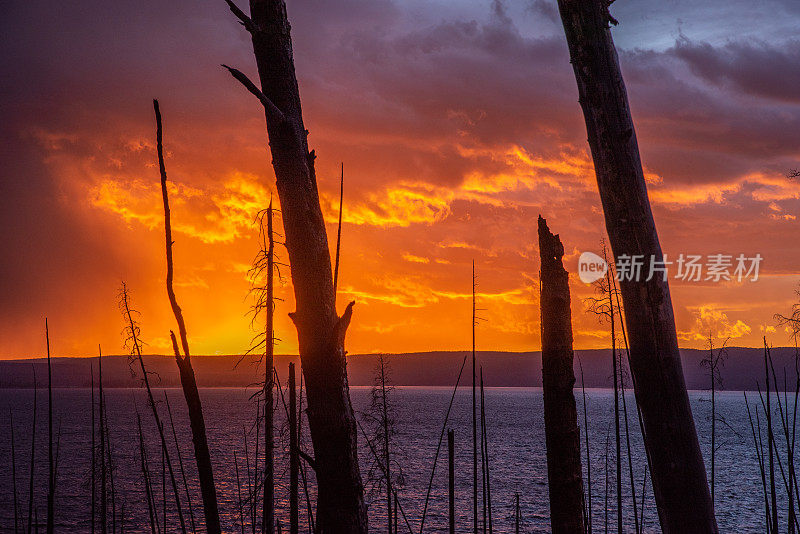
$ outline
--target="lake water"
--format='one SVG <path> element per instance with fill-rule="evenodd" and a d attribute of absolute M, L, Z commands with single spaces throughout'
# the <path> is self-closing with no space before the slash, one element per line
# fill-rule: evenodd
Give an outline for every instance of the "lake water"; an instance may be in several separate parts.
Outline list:
<path fill-rule="evenodd" d="M 514 532 L 514 495 L 519 492 L 523 532 L 548 532 L 549 518 L 541 388 L 487 388 L 485 398 L 489 442 L 493 525 L 496 532 Z M 722 532 L 765 532 L 761 478 L 742 392 L 720 392 L 716 400 L 719 412 L 727 422 L 718 424 L 716 504 L 719 525 Z M 452 391 L 448 388 L 398 387 L 393 393 L 397 420 L 394 446 L 406 483 L 400 492 L 401 505 L 412 530 L 417 533 L 439 435 Z M 149 532 L 145 496 L 140 469 L 134 400 L 143 416 L 156 501 L 161 502 L 161 459 L 156 430 L 142 390 L 106 389 L 118 512 L 124 507 L 124 531 Z M 56 503 L 56 532 L 88 532 L 90 499 L 90 392 L 87 388 L 54 390 L 56 427 L 61 432 Z M 243 494 L 248 493 L 244 437 L 253 424 L 256 406 L 250 399 L 251 389 L 201 389 L 224 532 L 241 532 L 233 452 L 237 455 Z M 0 478 L 0 531 L 13 532 L 13 518 L 9 408 L 14 416 L 17 482 L 22 516 L 27 517 L 32 390 L 1 390 L 0 395 Z M 594 531 L 603 532 L 605 517 L 605 454 L 608 435 L 610 466 L 614 466 L 613 393 L 607 390 L 587 390 L 588 400 Z M 471 532 L 471 390 L 461 388 L 457 394 L 448 426 L 455 429 L 457 530 Z M 189 425 L 182 393 L 179 389 L 156 389 L 155 394 L 169 433 L 163 395 L 168 394 L 190 483 L 192 504 L 198 525 L 202 524 L 202 507 L 197 487 Z M 47 485 L 47 392 L 40 389 L 34 494 L 40 522 L 44 522 Z M 447 453 L 445 436 L 425 523 L 425 532 L 447 531 Z M 707 466 L 710 462 L 710 405 L 706 391 L 689 393 Z M 284 428 L 276 454 L 277 514 L 283 525 L 288 525 L 286 494 L 288 479 L 285 457 L 286 433 Z M 628 396 L 637 500 L 641 505 L 645 463 L 632 395 Z M 385 531 L 385 498 L 367 489 L 371 531 Z M 659 531 L 649 480 L 645 493 L 645 532 Z M 627 466 L 623 473 L 625 484 L 624 530 L 634 532 Z M 351 388 L 352 401 L 357 412 L 368 408 L 370 388 Z M 609 521 L 611 530 L 616 525 L 614 468 L 610 467 Z M 177 531 L 170 487 L 167 481 L 168 532 Z M 362 475 L 367 473 L 371 452 L 359 435 Z M 308 532 L 305 498 L 301 491 L 301 532 Z M 248 445 L 252 474 L 255 440 L 251 430 Z M 249 511 L 245 510 L 246 532 L 250 532 Z M 581 397 L 577 390 L 578 411 L 582 420 Z M 282 427 L 282 410 L 276 414 L 278 427 Z M 409 530 L 401 518 L 400 533 Z"/>

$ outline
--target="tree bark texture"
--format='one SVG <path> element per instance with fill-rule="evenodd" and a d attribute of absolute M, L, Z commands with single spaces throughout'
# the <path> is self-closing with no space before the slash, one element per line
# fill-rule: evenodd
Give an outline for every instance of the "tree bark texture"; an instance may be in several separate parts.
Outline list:
<path fill-rule="evenodd" d="M 637 142 L 625 87 L 608 23 L 617 23 L 608 12 L 608 3 L 602 0 L 557 0 L 579 92 L 579 100 L 583 111 L 610 243 L 615 257 L 626 255 L 643 257 L 645 266 L 641 278 L 620 282 L 630 347 L 630 363 L 637 401 L 641 409 L 646 449 L 650 459 L 651 475 L 661 526 L 664 533 L 714 533 L 718 531 L 702 458 L 681 367 L 672 305 L 667 281 L 659 273 L 646 281 L 650 261 L 660 262 L 663 258 L 647 193 Z"/>
<path fill-rule="evenodd" d="M 555 534 L 582 534 L 584 530 L 584 499 L 581 462 L 580 435 L 577 422 L 577 413 L 573 390 L 575 380 L 573 368 L 573 343 L 568 275 L 562 264 L 564 249 L 558 235 L 551 234 L 545 220 L 540 216 L 538 220 L 538 228 L 541 268 L 540 273 L 540 292 L 544 411 L 551 524 L 551 531 Z"/>
<path fill-rule="evenodd" d="M 303 123 L 299 92 L 294 66 L 290 29 L 284 0 L 250 0 L 251 17 L 247 17 L 229 1 L 230 8 L 251 34 L 261 87 L 260 91 L 238 71 L 230 69 L 231 73 L 260 100 L 265 109 L 269 141 L 280 203 L 297 309 L 291 316 L 297 329 L 299 352 L 307 388 L 307 413 L 313 446 L 318 485 L 317 528 L 320 533 L 366 533 L 367 517 L 357 456 L 357 430 L 347 382 L 344 340 L 354 303 L 350 303 L 341 317 L 336 314 L 330 253 L 318 192 L 314 167 L 315 154 L 308 149 L 307 132 Z"/>

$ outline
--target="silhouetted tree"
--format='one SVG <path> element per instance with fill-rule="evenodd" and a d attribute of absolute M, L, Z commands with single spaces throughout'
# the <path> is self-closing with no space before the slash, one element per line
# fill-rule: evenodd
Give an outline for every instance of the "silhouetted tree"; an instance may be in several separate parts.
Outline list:
<path fill-rule="evenodd" d="M 473 533 L 478 534 L 478 441 L 477 386 L 476 353 L 476 326 L 477 322 L 476 293 L 476 285 L 475 264 L 473 259 L 472 266 L 472 324 L 471 322 L 472 333 L 472 427 L 473 491 Z"/>
<path fill-rule="evenodd" d="M 573 390 L 574 383 L 572 333 L 568 273 L 561 264 L 565 249 L 558 236 L 551 233 L 545 220 L 539 215 L 538 228 L 540 259 L 540 295 L 541 317 L 542 373 L 551 527 L 552 533 L 584 533 L 584 499 L 581 462 L 580 435 L 577 422 L 577 413 Z"/>
<path fill-rule="evenodd" d="M 27 533 L 31 534 L 33 530 L 33 522 L 35 521 L 34 500 L 34 487 L 36 438 L 37 416 L 37 408 L 38 388 L 35 367 L 32 363 L 34 389 L 33 390 L 33 409 L 31 427 L 31 449 L 30 458 L 29 481 L 28 506 L 27 523 Z"/>
<path fill-rule="evenodd" d="M 17 534 L 20 532 L 19 525 L 19 507 L 17 483 L 16 468 L 16 448 L 14 434 L 14 429 L 13 412 L 9 406 L 9 423 L 10 431 L 11 453 L 11 474 L 12 480 L 13 502 L 14 526 L 14 533 Z"/>
<path fill-rule="evenodd" d="M 45 319 L 45 325 L 47 356 L 48 386 L 48 481 L 46 529 L 48 534 L 53 534 L 54 530 L 54 507 L 56 472 L 54 463 L 53 420 L 52 374 L 49 331 L 47 319 Z"/>
<path fill-rule="evenodd" d="M 171 307 L 178 327 L 183 355 L 182 357 L 174 332 L 170 332 L 174 353 L 189 414 L 199 481 L 203 503 L 206 528 L 209 534 L 217 534 L 221 533 L 216 491 L 201 402 L 191 361 L 186 327 L 182 312 L 175 295 L 173 285 L 174 272 L 172 250 L 173 244 L 167 186 L 167 178 L 163 153 L 163 137 L 161 116 L 158 101 L 153 100 L 157 131 L 157 151 L 161 182 L 162 197 L 165 217 L 165 233 L 167 270 L 166 277 L 166 288 Z"/>
<path fill-rule="evenodd" d="M 437 464 L 439 454 L 444 437 L 446 428 L 455 398 L 467 360 L 467 356 L 465 355 L 456 380 L 453 389 L 448 407 L 443 422 L 432 466 L 421 518 L 419 530 L 420 534 L 424 533 L 425 520 L 427 515 L 428 505 L 435 475 Z"/>
<path fill-rule="evenodd" d="M 307 414 L 314 451 L 318 489 L 317 529 L 321 532 L 367 532 L 367 518 L 357 454 L 357 429 L 348 389 L 344 343 L 346 331 L 352 316 L 352 301 L 340 318 L 337 314 L 330 253 L 320 204 L 314 167 L 315 153 L 308 150 L 307 131 L 303 123 L 299 92 L 295 73 L 289 24 L 284 0 L 250 0 L 250 17 L 228 0 L 229 7 L 250 33 L 260 79 L 260 89 L 238 70 L 229 68 L 231 74 L 259 99 L 265 110 L 270 149 L 275 172 L 297 309 L 291 316 L 298 333 L 298 345 L 307 392 Z"/>
<path fill-rule="evenodd" d="M 289 494 L 290 508 L 290 534 L 298 534 L 299 530 L 299 449 L 297 407 L 296 378 L 295 367 L 294 362 L 290 362 L 288 376 L 289 404 L 288 427 L 289 425 L 290 445 L 289 449 L 290 461 L 290 490 Z"/>
<path fill-rule="evenodd" d="M 142 478 L 145 489 L 145 497 L 148 509 L 149 519 L 149 523 L 151 534 L 156 534 L 157 526 L 157 521 L 155 511 L 155 502 L 152 491 L 145 441 L 144 440 L 141 422 L 141 418 L 137 408 L 135 408 L 139 443 L 140 463 Z"/>
<path fill-rule="evenodd" d="M 368 469 L 367 478 L 376 493 L 385 493 L 387 516 L 387 533 L 392 534 L 393 516 L 393 494 L 406 483 L 396 455 L 400 453 L 393 445 L 396 418 L 392 394 L 394 387 L 391 383 L 391 368 L 387 355 L 379 354 L 375 367 L 370 406 L 363 416 L 363 420 L 370 434 L 370 441 L 375 445 L 378 456 L 372 460 Z"/>
<path fill-rule="evenodd" d="M 91 449 L 91 466 L 90 479 L 91 489 L 90 512 L 90 522 L 91 534 L 95 534 L 96 526 L 96 461 L 97 457 L 96 450 L 96 433 L 95 410 L 95 392 L 93 367 L 90 363 L 90 381 L 91 393 L 90 397 L 91 405 L 90 425 L 91 431 L 90 445 Z"/>
<path fill-rule="evenodd" d="M 712 336 L 709 334 L 708 342 L 709 352 L 707 357 L 702 359 L 700 363 L 700 366 L 708 370 L 711 393 L 711 463 L 710 469 L 711 473 L 710 488 L 713 502 L 715 494 L 715 472 L 717 444 L 716 443 L 716 425 L 718 417 L 716 411 L 716 391 L 721 387 L 722 383 L 721 369 L 728 355 L 727 346 L 728 339 L 725 340 L 715 353 Z"/>
<path fill-rule="evenodd" d="M 701 452 L 683 376 L 669 288 L 665 277 L 659 271 L 655 276 L 627 277 L 620 284 L 625 309 L 632 375 L 645 429 L 644 441 L 650 458 L 652 484 L 662 529 L 667 534 L 687 532 L 714 533 L 718 531 Z M 585 120 L 609 237 L 615 257 L 636 257 L 663 266 L 663 257 L 650 207 L 635 133 L 624 83 L 608 25 L 616 22 L 609 13 L 607 0 L 557 0 L 566 36 Z"/>
<path fill-rule="evenodd" d="M 247 353 L 260 355 L 259 362 L 264 364 L 264 381 L 261 393 L 263 397 L 264 444 L 265 460 L 263 476 L 263 495 L 261 524 L 262 532 L 273 533 L 275 528 L 274 503 L 274 386 L 274 348 L 275 344 L 274 325 L 275 300 L 274 293 L 274 277 L 277 266 L 275 250 L 275 235 L 273 227 L 274 213 L 272 198 L 268 208 L 259 212 L 256 219 L 259 229 L 260 248 L 248 273 L 251 283 L 251 293 L 254 297 L 254 303 L 251 307 L 252 320 L 251 325 L 260 330 L 253 339 Z M 263 328 L 254 325 L 261 320 L 265 321 Z"/>
<path fill-rule="evenodd" d="M 451 428 L 448 432 L 448 493 L 449 527 L 449 534 L 455 534 L 455 457 L 454 436 L 454 432 Z"/>
<path fill-rule="evenodd" d="M 186 496 L 186 502 L 190 517 L 190 522 L 193 533 L 196 529 L 192 503 L 188 485 L 188 481 L 186 475 L 180 447 L 167 393 L 164 391 L 164 398 L 167 409 L 177 456 L 182 480 L 184 487 L 184 492 Z"/>
<path fill-rule="evenodd" d="M 582 363 L 579 358 L 579 365 L 581 377 L 581 382 L 583 417 L 584 426 L 583 430 L 585 445 L 586 467 L 586 483 L 585 493 L 586 497 L 585 502 L 585 526 L 587 534 L 592 534 L 593 521 L 592 508 L 592 488 L 590 442 L 588 424 L 588 407 Z"/>
<path fill-rule="evenodd" d="M 164 457 L 165 464 L 168 469 L 174 498 L 182 532 L 186 532 L 185 520 L 183 515 L 177 483 L 168 449 L 162 421 L 159 415 L 150 385 L 149 376 L 142 357 L 142 344 L 140 336 L 140 328 L 135 316 L 137 312 L 130 305 L 130 295 L 123 281 L 119 294 L 119 306 L 126 324 L 123 331 L 125 336 L 125 346 L 130 348 L 131 353 L 129 361 L 132 365 L 139 364 L 143 384 L 144 384 L 148 402 L 159 434 L 161 450 Z"/>
<path fill-rule="evenodd" d="M 619 366 L 620 360 L 617 348 L 616 319 L 619 312 L 615 309 L 614 300 L 615 289 L 612 284 L 613 276 L 613 268 L 609 266 L 605 276 L 599 279 L 594 283 L 596 292 L 599 297 L 588 297 L 589 311 L 597 315 L 600 321 L 608 320 L 610 325 L 610 332 L 614 404 L 615 443 L 616 447 L 615 467 L 616 467 L 617 530 L 619 534 L 623 533 L 622 478 L 622 462 L 620 412 L 619 400 L 620 396 L 620 373 Z M 605 245 L 603 245 L 603 257 L 607 261 Z"/>

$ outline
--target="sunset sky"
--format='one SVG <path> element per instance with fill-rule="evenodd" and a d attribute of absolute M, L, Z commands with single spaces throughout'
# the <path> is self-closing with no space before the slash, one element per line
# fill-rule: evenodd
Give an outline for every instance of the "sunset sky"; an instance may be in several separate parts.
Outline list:
<path fill-rule="evenodd" d="M 403 0 L 289 0 L 296 64 L 310 146 L 317 150 L 317 176 L 332 247 L 335 243 L 339 166 L 344 161 L 345 195 L 339 306 L 357 301 L 346 345 L 351 353 L 466 349 L 470 344 L 471 261 L 476 263 L 482 322 L 478 329 L 479 350 L 539 350 L 537 216 L 541 213 L 566 244 L 565 266 L 574 274 L 581 251 L 599 252 L 605 229 L 575 83 L 554 0 Z M 175 242 L 176 290 L 187 319 L 191 347 L 196 354 L 240 353 L 251 340 L 247 269 L 258 249 L 254 215 L 267 204 L 275 186 L 260 105 L 218 65 L 225 62 L 253 76 L 255 69 L 250 40 L 221 0 L 160 2 L 15 0 L 0 7 L 0 91 L 0 250 L 0 358 L 36 357 L 44 352 L 44 316 L 49 318 L 54 355 L 94 355 L 99 342 L 105 353 L 122 353 L 122 321 L 114 300 L 122 280 L 128 284 L 141 318 L 147 353 L 168 353 L 168 331 L 174 327 L 164 287 L 163 226 L 151 99 L 159 98 L 163 114 Z M 681 346 L 702 347 L 709 332 L 735 346 L 757 346 L 765 333 L 776 346 L 790 343 L 772 315 L 789 312 L 800 277 L 800 184 L 785 177 L 800 164 L 800 7 L 796 0 L 618 0 L 611 8 L 620 25 L 614 29 L 662 245 L 665 254 L 760 254 L 764 258 L 758 282 L 670 282 Z M 585 310 L 594 289 L 571 276 L 575 348 L 607 347 L 607 328 Z M 276 316 L 278 352 L 296 352 L 296 336 L 286 314 L 295 309 L 286 268 Z"/>

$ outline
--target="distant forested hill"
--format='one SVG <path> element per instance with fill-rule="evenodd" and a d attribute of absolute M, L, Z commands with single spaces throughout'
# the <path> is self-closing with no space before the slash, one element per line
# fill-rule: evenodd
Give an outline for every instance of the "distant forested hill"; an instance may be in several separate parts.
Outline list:
<path fill-rule="evenodd" d="M 448 386 L 453 385 L 466 352 L 437 352 L 390 354 L 391 380 L 395 385 Z M 486 386 L 541 386 L 541 352 L 518 353 L 482 351 L 478 353 L 478 364 L 483 367 Z M 192 356 L 193 364 L 200 387 L 229 387 L 253 385 L 260 379 L 261 372 L 255 371 L 255 358 L 247 357 L 239 363 L 241 356 Z M 763 349 L 749 348 L 730 348 L 728 357 L 722 370 L 723 388 L 727 390 L 748 390 L 756 388 L 756 380 L 763 384 L 764 368 Z M 41 359 L 0 361 L 0 388 L 32 387 L 34 368 L 39 385 L 46 385 L 46 361 Z M 577 387 L 580 383 L 578 361 L 582 363 L 587 387 L 610 387 L 611 363 L 609 350 L 576 350 L 575 366 Z M 53 381 L 55 387 L 88 387 L 90 380 L 90 364 L 97 371 L 98 358 L 75 358 L 53 358 Z M 104 384 L 108 387 L 139 387 L 141 378 L 132 373 L 126 356 L 104 356 L 103 361 Z M 171 356 L 152 355 L 144 357 L 148 370 L 153 373 L 152 383 L 166 387 L 180 386 L 177 368 Z M 683 367 L 688 389 L 707 389 L 709 385 L 707 373 L 699 364 L 706 352 L 693 349 L 682 349 Z M 372 385 L 376 358 L 373 354 L 348 355 L 348 373 L 350 385 L 363 386 Z M 794 348 L 773 348 L 772 355 L 779 382 L 783 382 L 784 370 L 790 390 L 794 387 L 795 373 Z M 276 367 L 284 381 L 289 361 L 298 361 L 296 356 L 276 355 Z M 468 363 L 461 384 L 469 384 L 471 368 Z"/>

